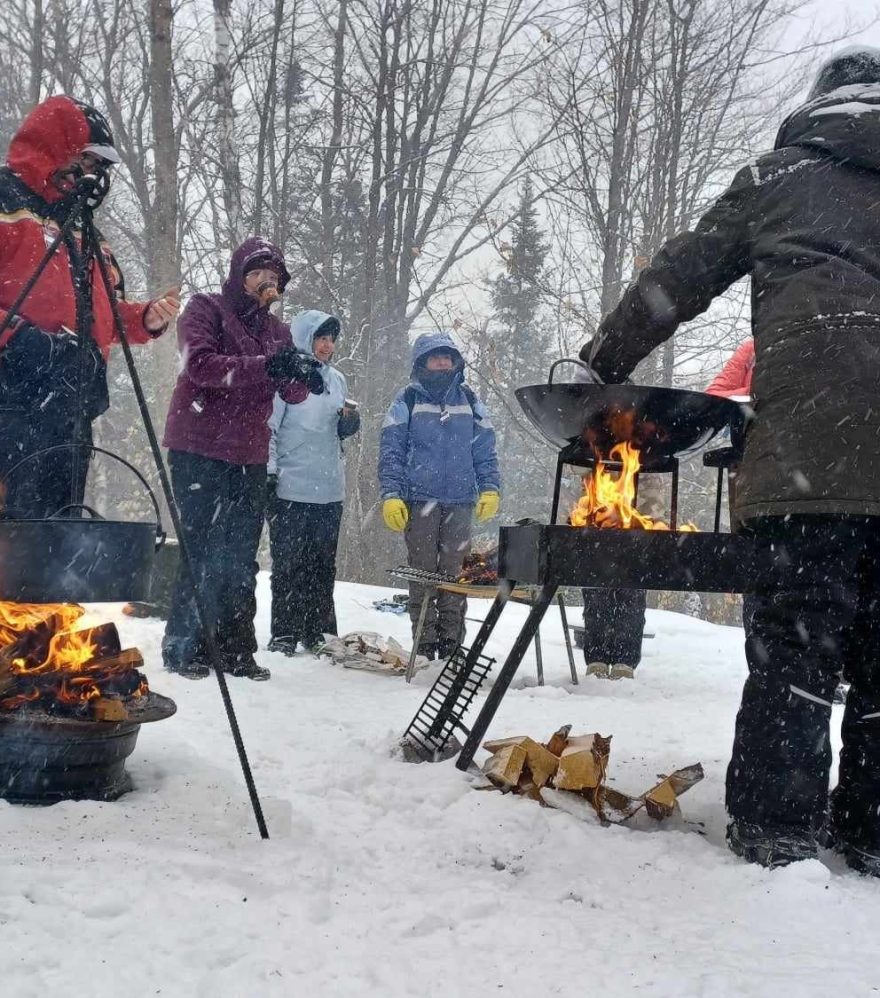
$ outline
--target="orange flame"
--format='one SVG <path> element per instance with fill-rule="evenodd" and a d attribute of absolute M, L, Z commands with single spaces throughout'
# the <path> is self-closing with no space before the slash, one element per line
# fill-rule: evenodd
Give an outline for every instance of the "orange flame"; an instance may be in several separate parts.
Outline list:
<path fill-rule="evenodd" d="M 76 604 L 33 604 L 9 602 L 0 602 L 0 649 L 16 644 L 28 635 L 50 626 L 52 631 L 44 650 L 35 652 L 42 658 L 38 663 L 20 656 L 13 657 L 11 664 L 14 672 L 41 673 L 61 669 L 69 671 L 81 671 L 96 654 L 96 644 L 92 639 L 93 629 L 76 630 L 75 625 L 85 613 L 84 608 Z"/>
<path fill-rule="evenodd" d="M 613 446 L 610 452 L 610 460 L 621 465 L 620 471 L 616 476 L 607 470 L 604 462 L 597 461 L 592 474 L 584 477 L 584 491 L 570 515 L 571 525 L 577 527 L 589 527 L 670 531 L 669 525 L 640 513 L 634 506 L 636 491 L 636 476 L 640 468 L 639 451 L 626 442 Z M 694 532 L 698 529 L 692 523 L 677 527 L 679 531 Z"/>

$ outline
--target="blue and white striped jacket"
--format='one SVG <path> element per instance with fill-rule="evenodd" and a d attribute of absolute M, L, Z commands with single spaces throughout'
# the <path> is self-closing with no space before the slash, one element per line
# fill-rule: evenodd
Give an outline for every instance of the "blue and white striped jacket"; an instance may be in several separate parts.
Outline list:
<path fill-rule="evenodd" d="M 379 460 L 379 478 L 382 498 L 398 497 L 408 502 L 436 501 L 442 504 L 473 504 L 480 492 L 491 490 L 500 491 L 500 479 L 496 452 L 495 433 L 486 407 L 478 399 L 472 407 L 462 387 L 463 375 L 459 371 L 441 403 L 437 402 L 418 381 L 412 381 L 409 390 L 415 396 L 411 417 L 406 400 L 406 388 L 397 394 L 388 411 L 381 434 Z"/>

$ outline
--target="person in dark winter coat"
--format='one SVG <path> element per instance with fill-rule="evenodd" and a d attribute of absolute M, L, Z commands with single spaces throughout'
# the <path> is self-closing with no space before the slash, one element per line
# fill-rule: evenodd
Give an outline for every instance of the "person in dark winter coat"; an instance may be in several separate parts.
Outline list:
<path fill-rule="evenodd" d="M 469 549 L 473 516 L 483 523 L 497 515 L 500 500 L 500 480 L 493 428 L 485 406 L 464 383 L 464 361 L 449 333 L 443 332 L 419 336 L 412 348 L 412 382 L 395 397 L 387 414 L 381 436 L 378 471 L 386 526 L 393 531 L 405 531 L 410 567 L 457 576 Z M 464 638 L 465 598 L 443 591 L 428 607 L 418 653 L 430 658 L 447 657 Z M 409 607 L 414 634 L 425 588 L 411 583 Z"/>
<path fill-rule="evenodd" d="M 333 593 L 336 573 L 336 555 L 345 491 L 345 471 L 341 441 L 359 431 L 360 416 L 346 404 L 347 388 L 345 376 L 331 362 L 340 328 L 338 319 L 316 309 L 300 313 L 290 325 L 295 346 L 307 355 L 315 357 L 324 388 L 323 393 L 288 402 L 288 388 L 276 395 L 270 425 L 271 430 L 267 519 L 269 523 L 272 561 L 272 602 L 270 650 L 293 656 L 299 642 L 312 652 L 322 645 L 325 634 L 337 634 Z"/>
<path fill-rule="evenodd" d="M 66 96 L 54 96 L 34 107 L 12 138 L 0 176 L 0 321 L 8 323 L 0 336 L 0 480 L 4 481 L 3 498 L 8 514 L 25 517 L 46 517 L 71 503 L 82 503 L 90 454 L 81 454 L 74 472 L 70 450 L 39 456 L 14 471 L 16 464 L 51 446 L 73 444 L 78 414 L 84 415 L 80 443 L 91 445 L 91 422 L 109 407 L 106 362 L 116 334 L 110 303 L 98 267 L 91 268 L 93 323 L 89 340 L 79 343 L 73 274 L 80 272 L 82 243 L 79 228 L 63 242 L 14 316 L 8 312 L 73 208 L 72 188 L 82 174 L 108 173 L 111 165 L 119 162 L 109 125 L 97 109 Z M 175 288 L 151 302 L 125 302 L 121 273 L 108 245 L 99 236 L 98 247 L 116 283 L 125 334 L 131 343 L 144 344 L 163 333 L 178 311 L 178 292 Z"/>
<path fill-rule="evenodd" d="M 845 52 L 823 68 L 807 101 L 782 123 L 774 150 L 741 171 L 693 231 L 676 237 L 660 251 L 580 354 L 607 383 L 625 379 L 637 362 L 742 275 L 752 275 L 752 325 L 756 356 L 752 386 L 754 418 L 748 427 L 735 501 L 745 531 L 781 545 L 807 545 L 828 563 L 823 584 L 755 596 L 744 621 L 749 672 L 738 717 L 727 783 L 728 843 L 740 856 L 770 866 L 816 855 L 817 834 L 826 819 L 831 703 L 841 666 L 852 684 L 842 726 L 843 747 L 828 829 L 851 866 L 880 876 L 880 674 L 876 651 L 880 644 L 880 459 L 880 220 L 880 51 L 860 50 Z"/>
<path fill-rule="evenodd" d="M 233 253 L 229 273 L 220 294 L 195 294 L 183 312 L 177 330 L 183 367 L 172 397 L 165 430 L 173 488 L 202 598 L 215 629 L 225 671 L 253 679 L 268 679 L 270 671 L 255 665 L 256 555 L 264 517 L 269 436 L 268 421 L 276 391 L 284 388 L 290 401 L 304 400 L 310 391 L 324 390 L 313 359 L 303 356 L 292 346 L 289 328 L 269 312 L 269 306 L 281 293 L 290 278 L 279 249 L 262 239 L 249 238 Z M 209 675 L 203 639 L 186 574 L 181 564 L 163 642 L 164 667 L 191 679 Z"/>

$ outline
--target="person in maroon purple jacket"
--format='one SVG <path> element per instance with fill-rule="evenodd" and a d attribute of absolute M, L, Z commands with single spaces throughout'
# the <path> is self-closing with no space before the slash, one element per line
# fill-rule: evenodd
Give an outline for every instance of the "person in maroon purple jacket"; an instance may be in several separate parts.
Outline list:
<path fill-rule="evenodd" d="M 264 240 L 251 237 L 233 253 L 229 274 L 220 294 L 194 294 L 177 324 L 182 367 L 171 401 L 165 432 L 173 488 L 200 592 L 215 631 L 225 672 L 258 680 L 268 679 L 271 673 L 255 663 L 256 554 L 263 522 L 269 439 L 268 421 L 276 391 L 286 386 L 285 399 L 300 401 L 324 388 L 316 362 L 293 348 L 289 328 L 269 312 L 269 305 L 279 297 L 290 277 L 279 249 Z M 176 582 L 162 647 L 165 668 L 189 678 L 209 676 L 203 637 L 187 579 L 181 565 Z"/>

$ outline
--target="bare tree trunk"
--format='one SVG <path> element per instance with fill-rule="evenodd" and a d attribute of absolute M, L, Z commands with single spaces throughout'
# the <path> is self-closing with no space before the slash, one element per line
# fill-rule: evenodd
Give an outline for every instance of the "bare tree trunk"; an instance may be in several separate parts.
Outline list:
<path fill-rule="evenodd" d="M 157 293 L 180 282 L 180 251 L 177 238 L 178 224 L 178 151 L 173 116 L 173 68 L 172 45 L 173 11 L 172 0 L 150 0 L 151 58 L 149 85 L 153 139 L 155 188 L 152 209 L 148 222 L 149 233 L 148 250 L 148 273 L 150 285 Z"/>
<path fill-rule="evenodd" d="M 28 91 L 28 102 L 31 107 L 35 105 L 40 101 L 41 83 L 44 63 L 43 52 L 43 47 L 45 43 L 44 30 L 44 11 L 43 0 L 34 0 L 34 9 L 32 29 L 32 42 L 30 54 L 30 75 Z"/>
<path fill-rule="evenodd" d="M 230 0 L 213 0 L 215 44 L 214 63 L 215 111 L 217 152 L 224 205 L 227 216 L 227 247 L 231 253 L 243 239 L 242 203 L 241 199 L 242 181 L 235 141 L 235 118 L 231 66 Z"/>

